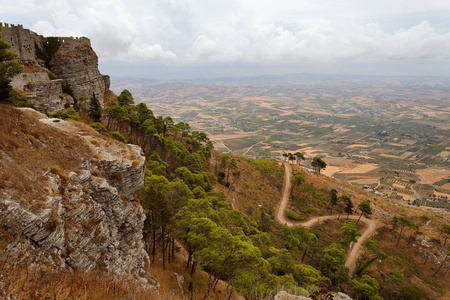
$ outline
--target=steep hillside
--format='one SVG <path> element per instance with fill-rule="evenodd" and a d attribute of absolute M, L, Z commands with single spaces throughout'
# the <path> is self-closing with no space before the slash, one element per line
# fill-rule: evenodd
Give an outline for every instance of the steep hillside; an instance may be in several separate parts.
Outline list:
<path fill-rule="evenodd" d="M 145 216 L 141 207 L 134 199 L 133 193 L 144 184 L 145 158 L 138 146 L 127 145 L 101 135 L 88 126 L 79 122 L 52 119 L 31 110 L 23 110 L 1 105 L 0 110 L 0 204 L 1 211 L 0 222 L 2 227 L 1 260 L 7 261 L 10 269 L 26 264 L 29 270 L 45 268 L 52 271 L 65 270 L 104 270 L 119 274 L 134 274 L 143 282 L 154 281 L 147 272 L 150 263 L 142 239 L 142 232 Z"/>

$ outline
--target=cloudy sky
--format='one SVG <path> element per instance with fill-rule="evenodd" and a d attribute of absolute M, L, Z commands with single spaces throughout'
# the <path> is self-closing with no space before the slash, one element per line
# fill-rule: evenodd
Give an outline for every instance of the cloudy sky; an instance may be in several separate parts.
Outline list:
<path fill-rule="evenodd" d="M 101 72 L 114 76 L 131 76 L 161 79 L 192 79 L 198 77 L 214 77 L 296 73 L 305 72 L 349 74 L 404 75 L 450 75 L 450 1 L 444 0 L 215 0 L 0 0 L 0 22 L 19 24 L 45 36 L 88 36 L 99 57 Z"/>

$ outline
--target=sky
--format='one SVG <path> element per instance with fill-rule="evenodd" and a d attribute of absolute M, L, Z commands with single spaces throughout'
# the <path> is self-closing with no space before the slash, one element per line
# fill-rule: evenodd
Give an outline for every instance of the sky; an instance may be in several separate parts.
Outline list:
<path fill-rule="evenodd" d="M 157 79 L 185 79 L 285 74 L 307 72 L 316 73 L 385 75 L 421 75 L 450 76 L 450 1 L 444 0 L 233 0 L 30 0 L 0 0 L 0 21 L 23 26 L 45 36 L 85 36 L 91 39 L 92 46 L 99 57 L 99 66 L 102 73 L 117 77 L 128 76 Z"/>

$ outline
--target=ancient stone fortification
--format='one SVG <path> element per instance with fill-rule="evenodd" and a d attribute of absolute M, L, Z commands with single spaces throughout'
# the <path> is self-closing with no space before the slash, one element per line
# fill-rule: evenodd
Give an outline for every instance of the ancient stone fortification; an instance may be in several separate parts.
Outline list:
<path fill-rule="evenodd" d="M 44 51 L 44 44 L 48 39 L 32 31 L 24 29 L 22 25 L 12 25 L 4 23 L 2 29 L 3 40 L 11 44 L 11 50 L 19 54 L 18 60 L 24 67 L 24 72 L 16 76 L 11 83 L 14 88 L 23 92 L 27 97 L 40 111 L 51 112 L 63 109 L 66 103 L 73 104 L 74 99 L 62 92 L 63 83 L 68 83 L 73 91 L 75 98 L 85 97 L 92 98 L 94 93 L 103 107 L 104 94 L 109 88 L 109 77 L 101 75 L 98 69 L 98 58 L 92 47 L 88 38 L 59 37 L 61 44 L 58 50 L 53 56 L 47 69 L 43 60 L 37 57 L 37 47 L 40 51 Z M 49 70 L 57 75 L 58 79 L 50 80 L 48 74 Z"/>

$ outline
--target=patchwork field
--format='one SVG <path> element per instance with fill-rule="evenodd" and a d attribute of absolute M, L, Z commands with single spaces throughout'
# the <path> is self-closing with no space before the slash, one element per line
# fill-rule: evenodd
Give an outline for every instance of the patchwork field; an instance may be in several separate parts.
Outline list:
<path fill-rule="evenodd" d="M 450 81 L 400 78 L 347 78 L 323 79 L 286 77 L 271 80 L 251 79 L 240 82 L 236 80 L 226 80 L 210 82 L 160 82 L 137 80 L 130 80 L 112 84 L 117 92 L 128 88 L 138 102 L 145 102 L 157 115 L 172 116 L 175 122 L 188 122 L 194 130 L 204 131 L 214 143 L 216 150 L 254 158 L 271 158 L 283 160 L 282 153 L 299 151 L 305 154 L 306 161 L 300 163 L 308 168 L 313 157 L 318 155 L 329 165 L 322 172 L 339 180 L 346 181 L 394 198 L 412 202 L 416 199 L 448 202 L 450 196 Z"/>

